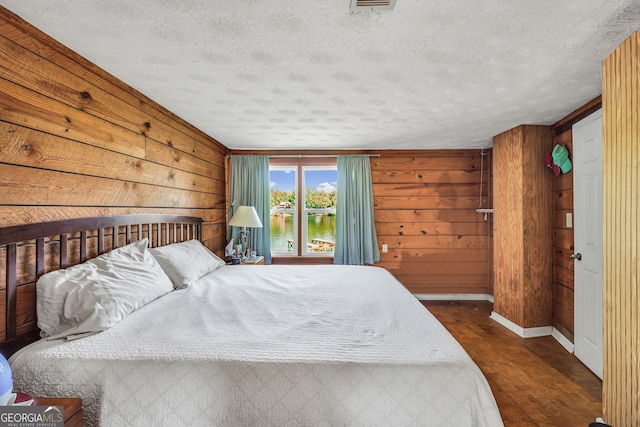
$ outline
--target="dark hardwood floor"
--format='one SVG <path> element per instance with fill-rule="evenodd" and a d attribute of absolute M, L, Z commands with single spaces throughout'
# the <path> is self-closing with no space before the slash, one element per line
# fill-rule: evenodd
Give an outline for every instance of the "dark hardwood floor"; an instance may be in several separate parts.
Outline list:
<path fill-rule="evenodd" d="M 492 389 L 506 427 L 532 426 L 585 427 L 602 415 L 602 382 L 581 363 L 574 355 L 569 353 L 551 336 L 523 339 L 489 318 L 493 305 L 485 301 L 421 301 L 454 336 L 484 373 Z"/>

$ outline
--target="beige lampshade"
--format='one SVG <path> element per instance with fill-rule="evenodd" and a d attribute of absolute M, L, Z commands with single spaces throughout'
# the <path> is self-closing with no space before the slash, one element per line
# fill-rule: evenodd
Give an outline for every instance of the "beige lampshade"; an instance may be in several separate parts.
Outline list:
<path fill-rule="evenodd" d="M 263 226 L 257 213 L 253 206 L 239 206 L 231 219 L 228 224 L 230 226 L 243 227 L 247 227 L 262 228 Z"/>

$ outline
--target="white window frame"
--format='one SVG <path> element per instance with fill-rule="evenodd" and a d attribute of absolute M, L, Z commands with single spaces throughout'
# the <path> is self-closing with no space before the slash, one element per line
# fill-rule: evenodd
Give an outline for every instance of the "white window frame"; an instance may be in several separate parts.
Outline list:
<path fill-rule="evenodd" d="M 302 256 L 327 256 L 332 257 L 334 252 L 314 252 L 310 251 L 307 243 L 308 241 L 308 217 L 309 213 L 336 213 L 336 208 L 312 209 L 306 209 L 306 191 L 305 172 L 309 170 L 336 170 L 337 166 L 320 166 L 302 165 L 301 179 L 302 183 L 301 187 L 303 194 L 301 197 L 302 201 L 302 210 L 300 214 L 300 221 L 303 222 L 302 227 L 302 242 L 303 242 L 301 250 Z"/>
<path fill-rule="evenodd" d="M 277 256 L 297 256 L 299 243 L 297 238 L 298 234 L 299 220 L 300 215 L 298 213 L 300 198 L 298 181 L 299 183 L 299 168 L 295 165 L 281 166 L 270 166 L 270 171 L 275 170 L 290 171 L 295 174 L 295 204 L 296 208 L 292 209 L 285 209 L 271 208 L 270 213 L 293 213 L 294 224 L 293 229 L 293 247 L 291 252 L 287 251 L 281 252 L 274 252 L 272 249 L 272 255 Z"/>
<path fill-rule="evenodd" d="M 275 156 L 270 158 L 270 170 L 296 170 L 296 207 L 294 217 L 294 252 L 271 252 L 275 258 L 284 258 L 288 257 L 295 258 L 309 257 L 320 258 L 333 258 L 333 252 L 311 252 L 307 250 L 307 222 L 302 227 L 300 223 L 303 217 L 307 221 L 306 214 L 309 210 L 306 210 L 304 176 L 303 167 L 312 170 L 322 170 L 320 169 L 335 170 L 337 167 L 337 158 L 332 156 L 322 157 L 301 157 L 295 158 L 279 157 Z M 320 211 L 335 212 L 335 209 L 325 209 L 313 210 L 310 211 Z M 271 209 L 271 212 L 282 212 L 282 209 Z M 287 209 L 286 212 L 291 212 L 291 209 Z"/>

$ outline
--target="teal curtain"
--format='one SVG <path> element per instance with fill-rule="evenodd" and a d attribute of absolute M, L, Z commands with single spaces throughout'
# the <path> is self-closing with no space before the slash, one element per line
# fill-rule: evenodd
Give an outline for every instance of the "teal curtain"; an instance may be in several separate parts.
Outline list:
<path fill-rule="evenodd" d="M 338 182 L 336 214 L 336 243 L 334 251 L 334 264 L 372 264 L 380 260 L 379 252 L 374 220 L 373 192 L 372 187 L 370 165 L 370 159 L 368 155 L 339 155 L 337 159 Z"/>
<path fill-rule="evenodd" d="M 236 200 L 234 207 L 230 212 L 228 220 L 232 218 L 236 208 L 241 205 L 254 207 L 264 227 L 250 229 L 248 245 L 260 255 L 264 256 L 265 264 L 271 264 L 270 237 L 270 190 L 269 157 L 261 155 L 231 155 L 230 192 L 231 201 Z M 237 244 L 240 238 L 240 227 L 232 227 L 231 236 Z"/>

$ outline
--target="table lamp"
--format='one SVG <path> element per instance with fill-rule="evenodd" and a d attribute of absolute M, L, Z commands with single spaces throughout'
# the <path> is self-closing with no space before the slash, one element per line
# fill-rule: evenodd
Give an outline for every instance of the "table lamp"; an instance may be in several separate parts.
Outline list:
<path fill-rule="evenodd" d="M 258 215 L 254 207 L 252 206 L 239 206 L 228 224 L 229 226 L 242 227 L 240 231 L 241 241 L 243 252 L 243 257 L 246 250 L 247 241 L 250 231 L 246 229 L 249 227 L 262 228 L 262 224 Z"/>

